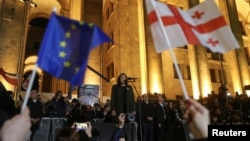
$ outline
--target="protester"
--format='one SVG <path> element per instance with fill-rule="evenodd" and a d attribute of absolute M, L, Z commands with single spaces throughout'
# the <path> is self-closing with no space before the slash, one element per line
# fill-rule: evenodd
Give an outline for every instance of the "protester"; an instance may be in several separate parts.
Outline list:
<path fill-rule="evenodd" d="M 124 141 L 126 140 L 124 127 L 125 123 L 125 116 L 127 116 L 123 113 L 119 113 L 121 114 L 118 116 L 118 123 L 115 129 L 112 139 L 112 141 Z"/>
<path fill-rule="evenodd" d="M 33 141 L 33 138 L 36 132 L 39 128 L 41 119 L 43 115 L 43 104 L 38 99 L 38 92 L 36 88 L 35 87 L 32 91 L 31 89 L 30 97 L 28 101 L 27 106 L 29 107 L 31 120 L 30 120 L 32 124 L 31 127 L 31 131 L 32 133 L 30 137 L 30 141 Z"/>
<path fill-rule="evenodd" d="M 167 118 L 165 109 L 164 104 L 164 100 L 163 96 L 159 94 L 158 96 L 157 94 L 157 103 L 155 105 L 155 116 L 154 121 L 156 126 L 155 131 L 156 135 L 155 133 L 155 137 L 156 139 L 154 140 L 161 141 L 166 139 L 166 126 L 167 120 L 166 120 Z"/>
<path fill-rule="evenodd" d="M 154 107 L 153 103 L 149 102 L 148 94 L 145 94 L 141 97 L 143 98 L 143 102 L 141 104 L 141 108 L 142 124 L 142 137 L 143 141 L 153 141 L 154 137 Z"/>
<path fill-rule="evenodd" d="M 56 135 L 55 137 L 55 141 L 80 141 L 79 135 L 76 131 L 75 129 L 69 127 L 65 127 L 60 130 L 59 131 Z"/>
<path fill-rule="evenodd" d="M 13 99 L 11 95 L 13 93 L 10 91 L 1 91 L 0 94 L 0 111 L 4 112 L 4 113 L 8 114 L 8 115 L 11 119 L 16 113 L 15 101 Z"/>
<path fill-rule="evenodd" d="M 83 130 L 77 130 L 76 127 L 76 122 L 70 127 L 65 127 L 60 129 L 57 133 L 55 137 L 55 141 L 97 141 L 98 138 L 93 136 L 93 135 L 92 131 L 93 132 L 91 123 L 89 122 L 85 122 L 87 125 L 85 129 Z"/>
<path fill-rule="evenodd" d="M 6 90 L 3 84 L 0 81 L 0 128 L 2 127 L 3 123 L 7 120 L 11 119 L 17 112 L 16 111 L 15 102 L 12 97 L 11 94 L 12 96 L 12 91 L 6 91 Z"/>
<path fill-rule="evenodd" d="M 187 106 L 186 105 L 186 110 L 184 114 L 184 118 L 189 121 L 189 127 L 191 132 L 194 136 L 194 139 L 202 141 L 203 140 L 207 140 L 208 134 L 208 126 L 210 123 L 210 121 L 209 110 L 196 101 L 191 99 L 187 99 L 189 100 L 186 100 Z"/>
<path fill-rule="evenodd" d="M 3 141 L 24 141 L 28 139 L 31 132 L 30 131 L 31 123 L 30 121 L 31 119 L 29 115 L 29 110 L 28 108 L 24 108 L 26 109 L 21 113 L 6 121 L 1 129 L 0 134 L 0 140 Z"/>
<path fill-rule="evenodd" d="M 108 105 L 105 105 L 102 112 L 103 112 L 104 118 L 104 122 L 108 123 L 106 122 L 112 122 L 112 116 L 113 118 L 111 111 L 112 113 L 111 108 L 111 106 L 107 104 Z"/>
<path fill-rule="evenodd" d="M 61 92 L 60 90 L 56 92 L 54 97 L 53 97 L 51 101 L 52 111 L 51 116 L 54 117 L 64 117 L 66 113 L 66 107 L 67 107 L 66 103 L 62 94 L 62 90 Z"/>

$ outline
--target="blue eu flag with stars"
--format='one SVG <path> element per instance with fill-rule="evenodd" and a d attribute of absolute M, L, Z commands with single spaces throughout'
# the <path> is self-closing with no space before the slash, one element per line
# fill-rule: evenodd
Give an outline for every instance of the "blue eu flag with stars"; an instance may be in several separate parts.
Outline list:
<path fill-rule="evenodd" d="M 80 86 L 82 85 L 87 65 L 88 59 L 89 54 L 92 49 L 105 42 L 110 42 L 111 40 L 99 27 L 91 23 L 83 22 L 70 19 L 65 17 L 59 16 L 54 12 L 52 12 L 49 22 L 46 29 L 40 49 L 38 57 L 37 64 L 40 68 L 56 77 L 56 78 L 63 79 L 70 82 L 70 84 Z"/>

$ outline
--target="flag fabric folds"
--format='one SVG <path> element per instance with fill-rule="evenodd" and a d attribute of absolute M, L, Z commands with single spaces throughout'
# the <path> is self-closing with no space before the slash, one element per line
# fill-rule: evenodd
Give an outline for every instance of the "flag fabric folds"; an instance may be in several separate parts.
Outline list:
<path fill-rule="evenodd" d="M 17 86 L 18 84 L 18 79 L 16 74 L 9 73 L 3 70 L 3 68 L 0 68 L 0 76 L 1 74 L 3 78 L 10 84 Z"/>
<path fill-rule="evenodd" d="M 28 88 L 29 83 L 31 78 L 31 73 L 24 81 L 22 84 L 22 88 L 25 90 L 29 89 Z"/>
<path fill-rule="evenodd" d="M 169 48 L 177 47 L 181 47 L 188 44 L 202 45 L 208 48 L 213 52 L 225 53 L 226 52 L 234 49 L 239 48 L 239 45 L 221 13 L 214 0 L 208 0 L 184 12 L 182 9 L 174 7 L 173 5 L 169 5 L 153 0 L 146 0 L 147 10 L 148 16 L 148 20 L 151 27 L 152 34 L 157 54 Z M 168 35 L 166 40 L 164 34 Z"/>
<path fill-rule="evenodd" d="M 49 22 L 46 29 L 40 49 L 38 57 L 37 63 L 40 68 L 56 77 L 56 78 L 63 79 L 70 82 L 73 85 L 81 86 L 82 85 L 86 68 L 90 51 L 97 46 L 105 42 L 110 42 L 111 40 L 99 27 L 91 23 L 83 22 L 70 19 L 65 17 L 59 16 L 54 12 L 52 12 Z"/>

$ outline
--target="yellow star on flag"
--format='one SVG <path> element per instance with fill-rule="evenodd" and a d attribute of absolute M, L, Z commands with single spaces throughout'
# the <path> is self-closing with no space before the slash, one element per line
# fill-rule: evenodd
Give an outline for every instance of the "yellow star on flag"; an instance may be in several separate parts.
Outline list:
<path fill-rule="evenodd" d="M 68 30 L 65 34 L 66 39 L 67 38 L 70 38 L 71 36 L 71 32 L 69 31 Z"/>
<path fill-rule="evenodd" d="M 94 25 L 93 23 L 89 23 L 88 25 L 91 29 Z"/>
<path fill-rule="evenodd" d="M 72 30 L 76 29 L 76 26 L 74 24 L 71 24 L 71 29 L 74 29 Z"/>
<path fill-rule="evenodd" d="M 75 73 L 78 73 L 79 69 L 79 67 L 75 67 Z"/>
<path fill-rule="evenodd" d="M 61 41 L 60 44 L 61 47 L 65 48 L 67 44 L 65 41 Z"/>
<path fill-rule="evenodd" d="M 79 23 L 80 25 L 84 25 L 84 21 L 80 21 Z"/>
<path fill-rule="evenodd" d="M 71 65 L 72 64 L 68 61 L 65 61 L 64 63 L 64 67 L 65 67 L 69 68 Z"/>
<path fill-rule="evenodd" d="M 60 52 L 59 53 L 59 57 L 64 58 L 66 57 L 64 56 L 68 55 L 64 52 L 66 51 L 62 51 Z"/>

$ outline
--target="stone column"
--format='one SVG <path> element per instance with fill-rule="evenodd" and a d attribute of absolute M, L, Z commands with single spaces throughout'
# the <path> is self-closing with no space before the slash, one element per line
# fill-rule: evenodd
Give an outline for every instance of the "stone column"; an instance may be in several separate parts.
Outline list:
<path fill-rule="evenodd" d="M 77 0 L 73 0 L 75 7 L 71 7 L 71 12 L 75 12 L 76 13 L 72 13 L 76 19 L 77 18 L 76 16 L 84 21 L 89 22 L 87 23 L 92 23 L 100 27 L 100 28 L 104 27 L 102 25 L 102 14 L 103 6 L 102 1 L 96 0 L 90 0 L 92 1 L 86 0 L 82 1 L 82 4 L 81 2 Z M 102 73 L 101 64 L 101 47 L 103 45 L 98 46 L 91 50 L 91 51 L 88 58 L 88 65 L 96 71 L 100 73 Z M 97 74 L 90 69 L 86 69 L 84 81 L 83 83 L 86 84 L 99 85 L 100 87 L 102 79 L 98 74 Z M 81 11 L 77 10 L 72 10 L 77 7 L 81 7 L 85 10 L 81 12 L 81 17 L 79 17 L 80 16 L 76 14 Z M 77 4 L 81 4 L 80 6 Z"/>
<path fill-rule="evenodd" d="M 141 58 L 141 51 L 143 51 L 143 43 L 141 46 L 140 42 L 143 41 L 143 26 L 141 28 L 140 25 L 142 21 L 142 17 L 138 17 L 144 15 L 139 15 L 141 9 L 138 8 L 142 6 L 141 4 L 143 4 L 138 0 L 119 0 L 118 4 L 115 9 L 116 17 L 113 21 L 110 21 L 116 23 L 116 27 L 115 32 L 118 34 L 115 36 L 118 40 L 115 44 L 115 74 L 119 75 L 121 72 L 125 72 L 128 76 L 137 77 L 141 79 L 136 80 L 136 83 L 134 83 L 136 90 L 134 89 L 135 94 L 135 98 L 137 95 L 136 91 L 138 91 L 138 95 L 141 94 L 141 86 L 144 82 L 143 83 L 145 77 L 141 77 L 141 66 L 140 61 L 142 61 Z M 139 33 L 139 31 L 142 31 L 142 33 Z M 140 47 L 142 47 L 142 50 L 140 50 Z"/>
<path fill-rule="evenodd" d="M 137 0 L 138 2 L 138 31 L 139 29 L 138 37 L 139 45 L 140 63 L 140 71 L 141 89 L 141 93 L 144 94 L 148 92 L 147 89 L 148 89 L 147 76 L 148 76 L 147 69 L 147 61 L 144 61 L 147 59 L 146 55 L 146 51 L 145 34 L 145 22 L 147 22 L 143 19 L 147 18 L 147 14 L 145 5 L 145 1 L 143 0 Z"/>
<path fill-rule="evenodd" d="M 162 64 L 162 58 L 161 54 L 156 53 L 156 51 L 154 47 L 154 43 L 153 39 L 151 35 L 151 31 L 150 26 L 148 22 L 147 17 L 145 17 L 145 28 L 146 36 L 145 34 L 146 42 L 146 50 L 147 62 L 148 80 L 148 84 L 149 86 L 148 91 L 151 93 L 158 93 L 167 92 L 165 91 L 164 90 L 163 79 L 166 79 L 166 73 L 168 73 L 168 70 L 165 71 Z M 168 82 L 167 80 L 166 83 Z M 165 58 L 164 56 L 163 58 Z M 166 65 L 165 63 L 164 65 Z M 164 76 L 163 74 L 164 72 Z M 168 96 L 168 93 L 167 94 Z"/>
<path fill-rule="evenodd" d="M 78 20 L 82 20 L 82 12 L 83 6 L 82 8 L 83 2 L 82 0 L 71 0 L 70 16 L 70 18 Z"/>
<path fill-rule="evenodd" d="M 70 11 L 71 10 L 62 8 L 60 11 L 60 15 L 67 17 L 70 17 Z"/>
<path fill-rule="evenodd" d="M 59 0 L 57 1 L 61 4 L 60 15 L 67 17 L 70 17 L 71 16 L 70 13 L 71 8 L 72 4 L 71 6 L 71 1 L 69 0 Z"/>
<path fill-rule="evenodd" d="M 230 25 L 231 29 L 235 36 L 240 46 L 240 48 L 230 52 L 226 54 L 225 58 L 227 63 L 228 63 L 231 74 L 231 76 L 233 79 L 233 84 L 234 90 L 240 92 L 238 93 L 242 93 L 242 89 L 245 85 L 249 85 L 250 78 L 249 73 L 248 64 L 245 51 L 244 48 L 242 35 L 242 31 L 238 16 L 238 14 L 235 0 L 219 0 L 219 4 L 222 11 L 226 18 L 226 19 Z"/>

